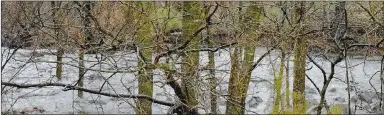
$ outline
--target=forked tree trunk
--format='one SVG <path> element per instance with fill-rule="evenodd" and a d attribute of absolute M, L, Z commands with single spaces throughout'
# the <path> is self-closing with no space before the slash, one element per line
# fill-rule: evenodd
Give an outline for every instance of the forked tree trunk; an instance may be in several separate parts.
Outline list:
<path fill-rule="evenodd" d="M 341 2 L 337 2 L 335 8 L 335 12 L 333 21 L 331 23 L 332 31 L 331 36 L 335 38 L 337 44 L 342 39 L 347 29 L 347 23 L 345 19 L 346 17 L 345 13 L 346 15 L 345 5 L 346 5 L 345 1 Z M 334 76 L 335 66 L 335 65 L 340 62 L 332 62 L 331 65 L 331 72 L 328 78 L 324 83 L 322 90 L 320 92 L 320 103 L 318 108 L 317 109 L 317 114 L 321 114 L 322 110 L 322 108 L 326 108 L 327 102 L 326 104 L 325 97 L 326 99 L 325 95 L 328 87 L 331 81 Z M 345 65 L 347 65 L 347 59 L 348 58 L 344 57 L 345 61 Z M 347 74 L 346 72 L 347 79 L 349 78 L 348 75 L 348 69 L 346 69 Z M 348 92 L 348 100 L 350 99 L 349 93 L 349 89 Z M 348 107 L 350 105 L 350 101 L 348 101 Z M 349 81 L 348 84 L 348 90 L 349 88 Z M 342 44 L 345 45 L 347 44 Z"/>

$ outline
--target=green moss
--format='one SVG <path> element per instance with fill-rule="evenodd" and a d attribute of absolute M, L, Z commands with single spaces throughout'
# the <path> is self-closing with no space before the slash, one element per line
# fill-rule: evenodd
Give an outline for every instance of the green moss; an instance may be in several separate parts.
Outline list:
<path fill-rule="evenodd" d="M 180 12 L 175 8 L 171 6 L 169 7 L 165 7 L 157 8 L 156 11 L 152 12 L 150 16 L 151 19 L 155 19 L 155 21 L 159 24 L 160 28 L 164 28 L 164 31 L 168 31 L 169 29 L 178 28 L 182 28 L 182 13 Z"/>
<path fill-rule="evenodd" d="M 239 31 L 243 31 L 247 34 L 238 40 L 238 45 L 241 47 L 236 47 L 233 55 L 231 55 L 231 68 L 229 84 L 229 96 L 230 100 L 234 100 L 240 103 L 235 103 L 227 102 L 227 109 L 226 114 L 244 114 L 245 102 L 249 85 L 251 75 L 251 71 L 254 59 L 255 47 L 256 42 L 258 37 L 258 35 L 254 33 L 253 29 L 257 29 L 258 25 L 262 18 L 261 12 L 263 8 L 259 6 L 255 5 L 250 7 L 247 7 L 245 17 L 240 14 L 239 18 L 239 23 L 241 30 Z M 244 56 L 244 60 L 240 60 L 238 52 L 241 52 L 242 48 L 245 54 Z M 253 4 L 257 4 L 257 2 L 253 2 Z"/>
<path fill-rule="evenodd" d="M 282 110 L 281 98 L 282 100 L 281 91 L 283 79 L 284 68 L 284 64 L 285 60 L 284 61 L 285 55 L 282 51 L 282 53 L 280 63 L 279 73 L 277 77 L 275 76 L 274 84 L 275 88 L 276 94 L 275 102 L 272 110 L 272 114 L 280 113 L 279 112 L 281 108 Z"/>
<path fill-rule="evenodd" d="M 78 114 L 80 115 L 84 115 L 89 114 L 83 111 L 79 111 Z"/>
<path fill-rule="evenodd" d="M 305 108 L 303 108 L 305 103 L 305 98 L 304 94 L 305 88 L 305 74 L 306 68 L 305 70 L 306 64 L 306 57 L 307 45 L 301 37 L 300 39 L 296 39 L 296 41 L 294 51 L 294 73 L 293 94 L 292 99 L 293 97 L 293 108 L 294 112 L 299 113 L 303 113 L 305 112 Z"/>
<path fill-rule="evenodd" d="M 341 114 L 343 110 L 344 106 L 343 108 L 343 105 L 337 104 L 336 105 L 332 105 L 330 108 L 330 112 L 329 110 L 328 114 Z"/>
<path fill-rule="evenodd" d="M 293 85 L 293 97 L 292 95 L 293 101 L 293 112 L 296 113 L 305 113 L 306 111 L 306 106 L 304 93 L 305 89 L 305 80 L 306 64 L 307 46 L 306 39 L 302 37 L 297 37 L 296 39 L 295 37 L 294 54 L 294 67 L 293 76 L 294 80 Z M 305 15 L 301 13 L 304 13 L 300 7 L 305 3 L 301 2 L 295 2 L 295 5 L 294 10 L 291 16 L 292 16 L 292 20 L 293 24 L 298 24 L 303 22 L 305 20 L 300 20 L 302 21 L 298 23 L 300 15 Z"/>
<path fill-rule="evenodd" d="M 293 114 L 293 111 L 291 110 L 282 110 L 280 114 Z"/>
<path fill-rule="evenodd" d="M 286 108 L 290 108 L 290 98 L 291 92 L 290 94 L 289 83 L 290 85 L 289 80 L 289 58 L 286 63 L 287 63 L 287 66 L 285 72 L 286 70 L 286 74 L 285 81 L 286 79 L 285 84 L 286 82 L 285 87 L 286 85 L 285 90 L 285 98 Z"/>
<path fill-rule="evenodd" d="M 146 65 L 151 65 L 152 50 L 151 45 L 152 47 L 152 35 L 154 32 L 153 26 L 150 24 L 151 18 L 146 16 L 147 15 L 141 15 L 142 12 L 138 11 L 134 12 L 133 12 L 135 20 L 138 21 L 137 26 L 139 28 L 137 34 L 136 38 L 136 42 L 139 44 L 140 50 L 141 51 L 139 51 L 142 56 L 142 60 L 139 59 L 138 66 L 139 70 L 139 76 L 138 80 L 139 84 L 138 91 L 139 94 L 146 95 L 152 97 L 153 90 L 152 77 L 151 73 L 153 68 L 149 66 L 143 66 Z M 151 105 L 152 107 L 152 102 L 145 99 L 138 99 L 138 101 L 136 104 L 136 113 L 139 114 L 151 114 L 152 110 Z M 153 2 L 135 2 L 135 4 L 145 10 L 142 11 L 146 13 L 150 13 L 154 10 L 154 6 Z"/>
<path fill-rule="evenodd" d="M 240 100 L 239 96 L 241 95 L 240 92 L 242 85 L 240 85 L 240 71 L 239 58 L 238 54 L 239 50 L 239 48 L 235 48 L 233 54 L 231 54 L 231 66 L 230 75 L 228 93 L 229 91 L 229 96 L 230 100 L 240 101 L 238 100 Z M 242 114 L 242 110 L 243 111 L 241 107 L 238 103 L 231 102 L 227 102 L 227 105 L 226 114 Z"/>
<path fill-rule="evenodd" d="M 200 40 L 198 36 L 193 36 L 194 32 L 200 28 L 205 22 L 204 17 L 205 19 L 205 14 L 203 10 L 200 10 L 204 7 L 203 6 L 202 2 L 196 2 L 184 1 L 183 4 L 183 14 L 185 14 L 183 17 L 182 22 L 183 26 L 182 27 L 183 34 L 182 35 L 182 40 L 183 42 L 189 40 L 190 40 L 189 47 L 186 48 L 186 50 L 197 49 L 201 48 L 200 47 Z M 183 62 L 185 62 L 182 66 L 182 70 L 185 74 L 183 79 L 182 77 L 182 86 L 184 86 L 187 94 L 187 98 L 188 105 L 192 106 L 196 106 L 198 104 L 196 87 L 198 87 L 197 78 L 198 75 L 196 71 L 198 67 L 199 56 L 199 52 L 189 52 L 183 57 Z"/>
<path fill-rule="evenodd" d="M 305 114 L 307 109 L 307 101 L 305 99 L 305 95 L 304 97 L 303 93 L 297 92 L 294 91 L 292 97 L 294 100 L 293 105 L 294 109 L 293 107 L 293 113 L 296 114 Z"/>

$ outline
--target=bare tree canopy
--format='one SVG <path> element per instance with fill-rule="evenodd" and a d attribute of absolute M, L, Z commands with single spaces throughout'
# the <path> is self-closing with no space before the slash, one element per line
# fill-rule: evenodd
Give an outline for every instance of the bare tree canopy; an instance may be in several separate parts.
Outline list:
<path fill-rule="evenodd" d="M 1 114 L 179 114 L 351 114 L 384 114 L 384 85 L 384 2 L 379 1 L 248 1 L 4 1 L 1 5 L 1 103 Z"/>

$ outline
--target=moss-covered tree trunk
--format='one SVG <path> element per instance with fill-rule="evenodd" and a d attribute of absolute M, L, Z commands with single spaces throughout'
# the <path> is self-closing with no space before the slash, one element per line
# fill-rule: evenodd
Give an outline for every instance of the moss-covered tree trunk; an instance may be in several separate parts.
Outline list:
<path fill-rule="evenodd" d="M 60 39 L 59 26 L 59 21 L 58 12 L 61 2 L 57 1 L 51 1 L 51 6 L 53 9 L 52 14 L 51 16 L 53 20 L 55 37 L 57 43 L 61 43 L 62 41 L 61 37 Z M 58 50 L 57 48 L 56 61 L 56 76 L 58 80 L 61 80 L 62 76 L 62 58 L 64 53 L 63 48 L 62 49 L 63 44 L 57 44 Z"/>
<path fill-rule="evenodd" d="M 294 51 L 294 69 L 293 73 L 294 77 L 293 88 L 293 96 L 292 94 L 293 102 L 293 112 L 296 113 L 305 113 L 306 111 L 306 102 L 304 94 L 305 88 L 305 78 L 306 72 L 305 74 L 306 68 L 306 60 L 307 48 L 307 44 L 305 43 L 305 39 L 301 38 L 296 38 L 295 42 Z"/>
<path fill-rule="evenodd" d="M 141 10 L 145 10 L 143 11 L 138 11 L 134 18 L 137 18 L 137 23 L 139 28 L 137 33 L 136 40 L 139 46 L 139 54 L 140 54 L 138 62 L 138 71 L 139 75 L 138 80 L 138 93 L 142 95 L 146 95 L 152 97 L 153 89 L 153 85 L 152 81 L 153 77 L 151 74 L 153 70 L 147 65 L 151 64 L 152 60 L 152 52 L 153 48 L 151 48 L 152 44 L 152 37 L 153 29 L 150 22 L 150 18 L 143 15 L 138 14 L 138 12 L 151 12 L 154 4 L 151 4 L 154 2 L 136 2 L 136 5 L 141 7 Z M 136 114 L 152 114 L 152 102 L 146 99 L 138 99 L 138 101 L 136 104 Z"/>
<path fill-rule="evenodd" d="M 241 91 L 238 89 L 243 88 L 241 84 L 240 85 L 241 75 L 241 67 L 240 69 L 241 62 L 240 55 L 241 57 L 240 51 L 241 53 L 241 48 L 237 46 L 235 46 L 231 48 L 233 48 L 233 52 L 230 56 L 231 62 L 231 66 L 229 82 L 228 87 L 228 92 L 229 96 L 228 97 L 226 110 L 226 114 L 244 114 L 243 109 L 244 111 L 244 108 L 241 103 Z M 238 20 L 239 24 L 237 25 L 240 25 L 242 20 L 242 7 L 243 3 L 241 2 L 239 2 L 239 22 Z M 242 40 L 237 40 L 240 41 Z"/>
<path fill-rule="evenodd" d="M 293 100 L 293 113 L 298 114 L 302 114 L 306 112 L 306 102 L 304 94 L 305 89 L 306 63 L 307 46 L 306 39 L 302 37 L 296 37 L 295 39 L 294 52 L 294 64 L 293 79 L 294 77 L 293 86 L 293 92 L 292 96 Z M 298 27 L 303 21 L 304 9 L 304 2 L 296 2 L 295 7 L 293 12 L 293 16 L 292 19 L 294 25 L 295 23 Z"/>
<path fill-rule="evenodd" d="M 240 90 L 235 89 L 241 87 L 239 80 L 242 79 L 239 77 L 240 71 L 240 62 L 239 55 L 240 49 L 235 47 L 233 53 L 232 53 L 230 58 L 231 60 L 231 66 L 229 83 L 228 90 L 229 97 L 227 103 L 226 114 L 243 114 L 243 109 L 240 103 L 241 98 L 240 91 Z"/>
<path fill-rule="evenodd" d="M 229 99 L 227 103 L 227 107 L 226 114 L 244 114 L 245 110 L 245 100 L 246 100 L 249 83 L 250 83 L 251 73 L 253 69 L 252 66 L 253 62 L 257 38 L 258 34 L 250 30 L 256 29 L 261 21 L 262 17 L 262 7 L 256 2 L 251 2 L 252 5 L 247 8 L 245 12 L 247 18 L 243 18 L 243 16 L 239 15 L 240 28 L 247 34 L 237 42 L 242 47 L 234 48 L 234 52 L 231 56 L 231 72 L 228 91 L 229 93 Z M 239 56 L 242 48 L 244 52 L 244 60 L 241 60 Z M 241 8 L 240 13 L 241 15 Z"/>
<path fill-rule="evenodd" d="M 254 57 L 255 47 L 250 47 L 254 45 L 249 45 L 251 46 L 245 46 L 244 50 L 245 56 L 243 61 L 241 61 L 240 56 L 241 48 L 236 48 L 235 47 L 234 52 L 231 56 L 231 73 L 229 83 L 229 99 L 227 103 L 227 107 L 226 114 L 244 114 L 245 110 L 245 100 L 247 96 L 247 93 L 250 80 L 251 76 L 251 70 L 252 64 Z"/>
<path fill-rule="evenodd" d="M 290 94 L 291 96 L 290 91 L 290 84 L 289 75 L 290 71 L 289 73 L 289 66 L 290 68 L 289 63 L 290 56 L 289 55 L 286 61 L 286 65 L 285 72 L 286 70 L 285 81 L 285 104 L 286 108 L 285 106 L 286 109 L 290 108 L 291 104 L 290 103 Z"/>
<path fill-rule="evenodd" d="M 182 43 L 189 41 L 189 43 L 185 50 L 195 49 L 199 49 L 200 47 L 200 41 L 199 37 L 193 35 L 204 23 L 205 12 L 202 10 L 203 6 L 202 2 L 196 2 L 187 1 L 183 2 L 183 14 L 182 25 L 183 23 L 182 30 Z M 186 94 L 186 100 L 184 100 L 188 106 L 193 108 L 198 105 L 198 96 L 197 92 L 198 86 L 198 78 L 199 74 L 198 70 L 199 58 L 199 52 L 189 52 L 184 55 L 182 60 L 183 64 L 182 65 L 182 72 L 184 73 L 182 79 L 182 87 Z"/>
<path fill-rule="evenodd" d="M 283 98 L 282 99 L 281 91 L 283 83 L 284 66 L 285 58 L 285 54 L 282 50 L 281 52 L 281 56 L 280 63 L 279 72 L 277 77 L 275 77 L 274 81 L 274 85 L 276 93 L 274 106 L 273 107 L 272 114 L 275 114 L 280 113 L 280 109 L 281 110 L 283 106 L 282 102 Z"/>

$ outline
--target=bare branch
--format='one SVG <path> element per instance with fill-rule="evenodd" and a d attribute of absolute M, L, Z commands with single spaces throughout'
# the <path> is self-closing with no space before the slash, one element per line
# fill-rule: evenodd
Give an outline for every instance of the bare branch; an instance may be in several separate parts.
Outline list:
<path fill-rule="evenodd" d="M 319 94 L 321 93 L 319 88 L 318 87 L 310 77 L 306 74 L 306 78 L 310 80 L 310 81 L 316 89 Z"/>
<path fill-rule="evenodd" d="M 233 45 L 236 45 L 237 43 L 238 42 L 234 42 L 232 43 L 220 46 L 216 48 L 206 48 L 196 49 L 185 51 L 188 52 L 197 52 L 204 51 L 215 52 L 219 50 L 219 49 L 223 49 L 229 47 Z"/>
<path fill-rule="evenodd" d="M 327 80 L 326 75 L 326 74 L 325 70 L 317 63 L 313 60 L 315 59 L 311 59 L 313 58 L 311 57 L 307 54 L 307 58 L 308 57 L 310 62 L 311 62 L 318 68 L 319 68 L 323 75 L 324 83 L 324 85 Z"/>
<path fill-rule="evenodd" d="M 167 106 L 173 106 L 176 104 L 154 99 L 152 97 L 145 95 L 133 95 L 119 94 L 115 94 L 100 92 L 95 90 L 87 89 L 82 87 L 74 86 L 69 84 L 57 83 L 51 83 L 33 84 L 19 84 L 7 82 L 1 82 L 1 85 L 9 86 L 13 87 L 22 88 L 41 87 L 54 86 L 64 87 L 66 88 L 62 90 L 64 91 L 73 90 L 78 90 L 86 92 L 93 94 L 97 94 L 112 97 L 130 98 L 139 98 L 146 99 L 155 103 Z"/>
<path fill-rule="evenodd" d="M 259 58 L 252 66 L 248 72 L 252 72 L 254 68 L 256 68 L 259 63 L 272 51 L 277 48 L 275 47 L 273 47 L 270 49 Z"/>
<path fill-rule="evenodd" d="M 13 50 L 12 52 L 11 55 L 7 55 L 7 58 L 6 61 L 4 63 L 2 63 L 2 66 L 1 66 L 1 71 L 3 71 L 4 68 L 4 69 L 8 62 L 10 61 L 10 59 L 12 59 L 13 56 L 15 55 L 15 54 L 21 47 L 19 47 Z M 11 50 L 11 49 L 8 49 L 8 50 Z M 3 56 L 2 59 L 3 59 Z M 3 62 L 3 61 L 2 62 Z"/>
<path fill-rule="evenodd" d="M 360 3 L 357 3 L 360 7 L 364 9 L 369 15 L 370 17 L 374 22 L 375 23 L 381 26 L 382 28 L 383 26 L 383 24 L 378 21 L 374 16 L 370 10 L 365 7 Z"/>

